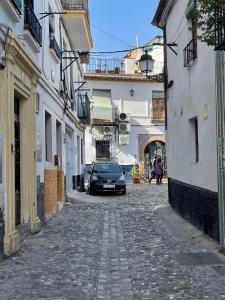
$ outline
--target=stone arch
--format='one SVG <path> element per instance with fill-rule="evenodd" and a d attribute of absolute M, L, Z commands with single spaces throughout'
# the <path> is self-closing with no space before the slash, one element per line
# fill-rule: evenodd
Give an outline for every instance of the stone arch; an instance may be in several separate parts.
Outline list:
<path fill-rule="evenodd" d="M 144 159 L 145 161 L 144 155 L 145 149 L 147 146 L 149 144 L 155 141 L 160 141 L 164 143 L 165 143 L 165 136 L 163 135 L 151 135 L 150 137 L 149 135 L 139 147 L 139 168 L 141 173 L 144 173 Z"/>
<path fill-rule="evenodd" d="M 165 136 L 163 135 L 151 135 L 150 137 L 146 138 L 142 145 L 140 145 L 139 152 L 139 159 L 140 161 L 144 161 L 144 153 L 145 149 L 147 146 L 149 144 L 155 141 L 160 141 L 164 143 L 165 143 Z"/>

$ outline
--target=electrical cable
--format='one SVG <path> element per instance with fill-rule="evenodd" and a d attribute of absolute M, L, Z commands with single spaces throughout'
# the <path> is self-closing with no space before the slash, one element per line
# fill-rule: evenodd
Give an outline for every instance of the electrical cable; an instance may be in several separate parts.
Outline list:
<path fill-rule="evenodd" d="M 119 39 L 113 35 L 103 30 L 97 26 L 92 23 L 91 26 L 92 26 L 106 35 L 117 41 L 130 47 L 135 47 L 131 45 L 124 41 Z"/>

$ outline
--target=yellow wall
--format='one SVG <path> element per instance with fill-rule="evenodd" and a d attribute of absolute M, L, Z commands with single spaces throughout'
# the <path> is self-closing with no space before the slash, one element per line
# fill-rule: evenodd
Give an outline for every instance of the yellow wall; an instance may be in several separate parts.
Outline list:
<path fill-rule="evenodd" d="M 14 145 L 14 96 L 16 95 L 20 100 L 20 126 L 21 130 L 20 137 L 21 146 L 20 147 L 21 159 L 20 163 L 21 167 L 21 224 L 27 224 L 32 233 L 37 232 L 40 228 L 40 221 L 37 215 L 36 173 L 36 162 L 35 158 L 36 142 L 36 116 L 35 112 L 36 94 L 36 84 L 40 74 L 40 70 L 34 61 L 30 57 L 23 46 L 13 33 L 10 33 L 6 47 L 6 68 L 0 71 L 0 130 L 4 135 L 4 172 L 5 182 L 4 186 L 5 194 L 4 210 L 5 216 L 5 224 L 4 251 L 6 255 L 10 255 L 19 249 L 20 245 L 20 236 L 15 225 L 15 156 Z"/>

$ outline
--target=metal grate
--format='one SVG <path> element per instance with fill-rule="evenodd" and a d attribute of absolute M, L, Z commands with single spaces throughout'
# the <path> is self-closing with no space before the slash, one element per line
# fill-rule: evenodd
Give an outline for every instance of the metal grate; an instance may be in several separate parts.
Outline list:
<path fill-rule="evenodd" d="M 223 260 L 214 253 L 206 252 L 200 252 L 198 253 L 180 253 L 176 255 L 176 260 L 179 264 L 187 266 L 194 266 L 213 265 L 225 265 L 225 261 Z"/>
<path fill-rule="evenodd" d="M 219 275 L 224 276 L 225 276 L 225 266 L 213 266 L 213 268 Z"/>

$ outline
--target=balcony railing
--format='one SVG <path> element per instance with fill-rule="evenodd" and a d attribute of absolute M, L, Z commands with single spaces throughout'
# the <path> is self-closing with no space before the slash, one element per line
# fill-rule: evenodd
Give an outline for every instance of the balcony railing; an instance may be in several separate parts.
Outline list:
<path fill-rule="evenodd" d="M 215 31 L 215 35 L 216 43 L 215 50 L 225 50 L 225 21 L 224 23 L 225 17 L 225 10 L 223 9 L 216 8 L 215 13 L 216 18 Z"/>
<path fill-rule="evenodd" d="M 11 0 L 11 2 L 20 15 L 22 14 L 22 0 Z"/>
<path fill-rule="evenodd" d="M 90 121 L 90 102 L 87 94 L 83 95 L 79 95 L 78 98 L 78 105 L 77 114 L 79 119 L 84 123 L 89 123 Z"/>
<path fill-rule="evenodd" d="M 31 32 L 32 36 L 36 39 L 40 46 L 42 46 L 42 28 L 34 12 L 34 11 L 29 2 L 29 0 L 27 0 L 25 1 L 24 10 L 24 25 L 25 29 L 27 29 Z"/>
<path fill-rule="evenodd" d="M 56 55 L 60 60 L 61 58 L 61 51 L 59 46 L 54 36 L 50 36 L 50 49 L 53 49 L 55 51 Z"/>
<path fill-rule="evenodd" d="M 89 64 L 85 65 L 85 72 L 90 73 L 101 73 L 118 74 L 125 73 L 124 62 L 123 60 L 109 59 L 90 59 L 90 60 Z"/>
<path fill-rule="evenodd" d="M 184 49 L 183 52 L 184 50 L 184 67 L 188 67 L 191 61 L 194 61 L 197 57 L 197 41 L 196 39 L 192 39 Z"/>
<path fill-rule="evenodd" d="M 88 0 L 61 0 L 62 6 L 64 10 L 88 10 Z"/>

